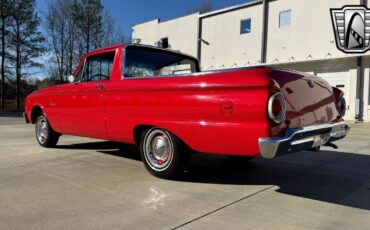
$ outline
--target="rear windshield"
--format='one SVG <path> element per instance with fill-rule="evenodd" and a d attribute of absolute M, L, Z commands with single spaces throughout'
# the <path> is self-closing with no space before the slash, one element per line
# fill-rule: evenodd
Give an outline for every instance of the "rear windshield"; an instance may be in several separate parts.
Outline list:
<path fill-rule="evenodd" d="M 173 52 L 156 49 L 149 48 L 145 47 L 129 46 L 125 48 L 126 50 L 124 64 L 124 77 L 144 77 L 163 76 L 167 76 L 185 74 L 189 74 L 198 72 L 198 68 L 196 60 L 190 57 Z"/>

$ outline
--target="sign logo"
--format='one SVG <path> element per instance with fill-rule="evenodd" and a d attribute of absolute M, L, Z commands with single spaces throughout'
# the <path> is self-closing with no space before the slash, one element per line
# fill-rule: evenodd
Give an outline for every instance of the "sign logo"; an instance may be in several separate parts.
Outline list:
<path fill-rule="evenodd" d="M 370 10 L 363 6 L 345 6 L 340 9 L 331 9 L 331 13 L 333 26 L 335 35 L 337 48 L 342 51 L 346 53 L 363 53 L 370 50 Z"/>

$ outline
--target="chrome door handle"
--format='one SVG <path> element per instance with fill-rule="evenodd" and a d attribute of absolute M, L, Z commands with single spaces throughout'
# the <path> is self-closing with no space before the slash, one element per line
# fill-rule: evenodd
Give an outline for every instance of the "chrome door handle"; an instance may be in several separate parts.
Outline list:
<path fill-rule="evenodd" d="M 95 86 L 97 87 L 96 88 L 100 90 L 103 90 L 104 89 L 104 85 L 99 84 Z"/>

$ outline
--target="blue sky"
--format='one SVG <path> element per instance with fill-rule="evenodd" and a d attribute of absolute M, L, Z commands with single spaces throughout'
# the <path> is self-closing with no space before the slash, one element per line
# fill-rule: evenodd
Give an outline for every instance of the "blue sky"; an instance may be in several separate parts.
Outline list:
<path fill-rule="evenodd" d="M 131 36 L 131 28 L 133 25 L 148 21 L 154 19 L 159 18 L 163 21 L 181 16 L 183 16 L 188 10 L 193 8 L 203 2 L 211 3 L 215 9 L 218 9 L 242 3 L 248 2 L 248 0 L 181 0 L 183 1 L 175 0 L 106 0 L 102 0 L 105 7 L 110 10 L 112 14 L 115 18 L 117 23 L 122 29 L 126 36 Z"/>
<path fill-rule="evenodd" d="M 131 29 L 133 25 L 159 18 L 164 21 L 185 15 L 187 11 L 203 3 L 211 3 L 215 9 L 219 9 L 243 3 L 249 2 L 250 0 L 174 0 L 101 0 L 105 8 L 109 10 L 115 19 L 117 24 L 125 34 L 126 37 L 131 37 Z M 48 0 L 37 0 L 37 6 L 40 16 L 43 16 L 47 8 Z"/>

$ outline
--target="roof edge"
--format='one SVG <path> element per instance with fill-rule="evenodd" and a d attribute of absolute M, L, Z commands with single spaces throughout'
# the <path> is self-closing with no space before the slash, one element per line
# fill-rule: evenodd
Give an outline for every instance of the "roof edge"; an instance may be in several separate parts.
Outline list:
<path fill-rule="evenodd" d="M 259 4 L 262 4 L 263 2 L 263 0 L 256 0 L 245 3 L 228 7 L 213 11 L 202 14 L 199 15 L 199 18 L 205 18 L 210 17 L 216 15 L 225 13 L 237 10 L 249 7 Z"/>

